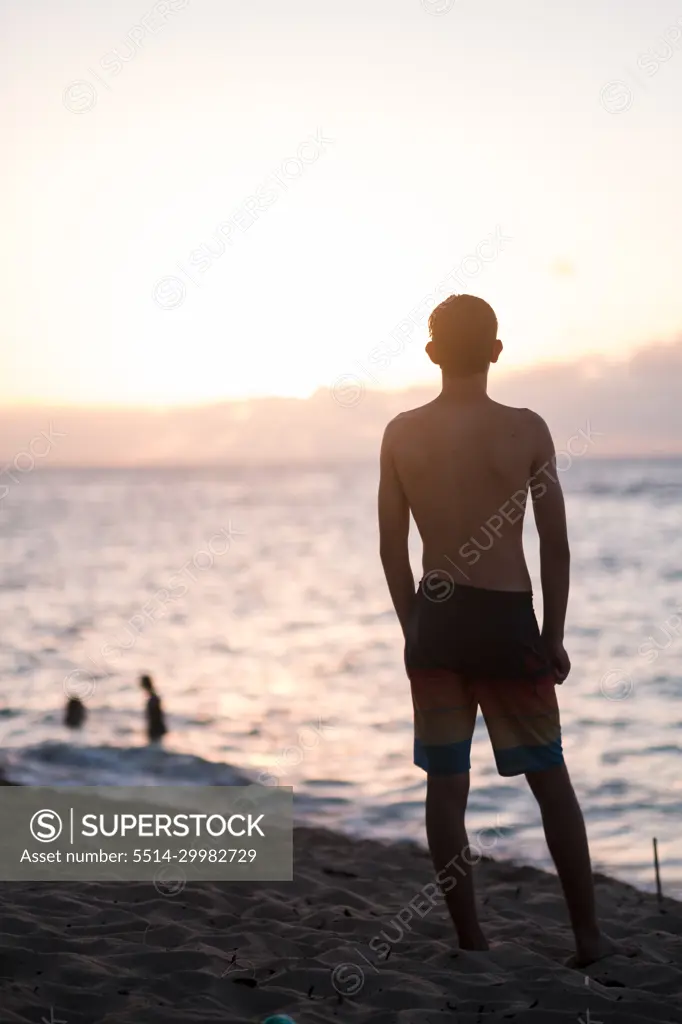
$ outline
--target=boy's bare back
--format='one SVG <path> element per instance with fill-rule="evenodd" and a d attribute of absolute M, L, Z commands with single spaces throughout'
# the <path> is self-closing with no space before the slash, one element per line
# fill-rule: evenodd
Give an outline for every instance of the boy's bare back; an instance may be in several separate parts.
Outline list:
<path fill-rule="evenodd" d="M 505 406 L 487 398 L 471 402 L 454 403 L 438 398 L 424 406 L 398 415 L 387 428 L 385 445 L 423 541 L 423 573 L 441 571 L 449 575 L 456 583 L 499 590 L 531 590 L 531 584 L 522 546 L 523 517 L 529 484 L 538 470 L 552 459 L 553 447 L 545 422 L 533 411 Z"/>

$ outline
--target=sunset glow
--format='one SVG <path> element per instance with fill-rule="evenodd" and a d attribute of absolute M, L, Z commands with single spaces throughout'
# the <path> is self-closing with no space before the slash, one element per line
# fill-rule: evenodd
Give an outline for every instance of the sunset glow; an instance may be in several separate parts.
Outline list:
<path fill-rule="evenodd" d="M 679 134 L 665 130 L 681 108 L 682 57 L 670 43 L 670 59 L 652 64 L 651 49 L 674 22 L 673 4 L 592 5 L 589 35 L 573 13 L 527 2 L 512 9 L 497 3 L 436 5 L 407 0 L 320 6 L 307 0 L 242 8 L 212 0 L 145 5 L 128 0 L 110 8 L 40 4 L 4 11 L 4 47 L 16 54 L 30 38 L 30 56 L 4 61 L 2 133 L 10 159 L 3 164 L 0 205 L 5 231 L 0 376 L 2 401 L 174 405 L 266 394 L 304 396 L 350 372 L 419 308 L 409 342 L 376 372 L 376 387 L 393 388 L 435 379 L 423 352 L 428 308 L 438 284 L 454 273 L 452 289 L 486 296 L 498 312 L 505 351 L 499 370 L 598 354 L 623 355 L 654 340 L 673 340 L 682 324 L 682 295 L 676 278 L 682 250 L 678 196 Z M 507 240 L 496 248 L 484 243 L 498 232 Z"/>

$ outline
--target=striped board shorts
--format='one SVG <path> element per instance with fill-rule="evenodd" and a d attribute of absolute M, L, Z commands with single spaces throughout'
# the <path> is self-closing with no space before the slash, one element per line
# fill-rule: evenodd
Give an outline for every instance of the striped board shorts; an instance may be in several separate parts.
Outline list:
<path fill-rule="evenodd" d="M 544 652 L 530 591 L 500 591 L 453 584 L 425 588 L 423 579 L 418 589 L 407 632 L 405 664 L 411 687 L 414 715 L 414 763 L 432 775 L 459 774 L 470 770 L 470 750 L 479 706 L 490 737 L 499 775 L 513 776 L 546 769 L 563 763 L 560 720 L 554 672 Z"/>

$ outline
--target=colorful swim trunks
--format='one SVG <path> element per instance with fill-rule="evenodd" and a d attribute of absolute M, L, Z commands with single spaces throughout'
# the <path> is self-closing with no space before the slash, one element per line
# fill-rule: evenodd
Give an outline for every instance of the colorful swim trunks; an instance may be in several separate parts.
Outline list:
<path fill-rule="evenodd" d="M 416 597 L 405 649 L 405 664 L 411 686 L 414 712 L 414 763 L 432 775 L 458 774 L 470 770 L 470 750 L 479 706 L 491 740 L 499 775 L 512 776 L 545 769 L 563 763 L 560 721 L 553 670 L 544 652 L 530 592 L 507 592 L 450 584 L 426 589 L 421 581 Z"/>

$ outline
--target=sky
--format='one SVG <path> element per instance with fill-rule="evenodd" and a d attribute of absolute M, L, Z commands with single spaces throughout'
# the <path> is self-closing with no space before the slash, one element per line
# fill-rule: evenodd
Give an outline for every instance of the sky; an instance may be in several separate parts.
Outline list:
<path fill-rule="evenodd" d="M 0 282 L 0 400 L 4 405 L 189 406 L 262 395 L 307 397 L 323 387 L 403 388 L 435 380 L 423 350 L 428 310 L 447 293 L 464 290 L 487 298 L 497 311 L 505 350 L 500 371 L 628 359 L 642 347 L 675 341 L 682 329 L 682 205 L 679 200 L 682 141 L 682 4 L 660 0 L 581 0 L 568 6 L 530 0 L 343 0 L 120 0 L 115 4 L 69 0 L 0 1 L 0 129 L 5 157 L 0 168 L 0 222 L 4 225 Z"/>

